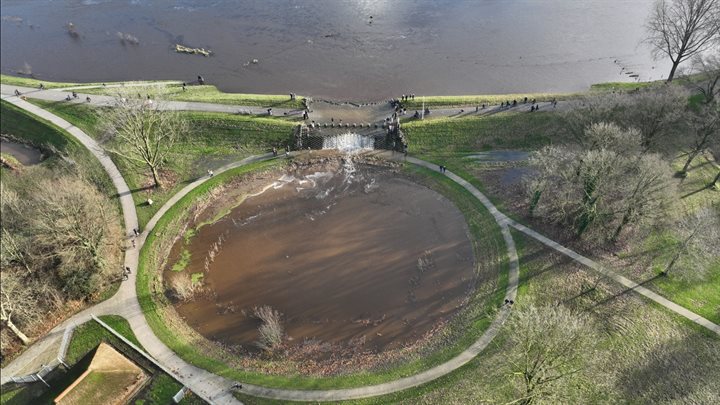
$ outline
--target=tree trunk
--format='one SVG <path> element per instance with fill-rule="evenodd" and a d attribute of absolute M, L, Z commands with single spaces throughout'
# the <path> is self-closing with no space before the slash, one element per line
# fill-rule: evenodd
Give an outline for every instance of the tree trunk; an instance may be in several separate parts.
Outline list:
<path fill-rule="evenodd" d="M 612 243 L 616 242 L 623 228 L 628 224 L 630 216 L 630 210 L 628 210 L 623 217 L 621 222 L 616 229 L 611 239 Z"/>
<path fill-rule="evenodd" d="M 681 171 L 681 174 L 686 174 L 690 164 L 699 153 L 699 151 L 694 151 L 689 153 L 688 158 Z"/>
<path fill-rule="evenodd" d="M 680 62 L 680 58 L 678 57 L 679 58 L 675 61 L 673 63 L 671 70 L 667 79 L 666 82 L 669 83 L 673 80 L 676 70 Z"/>
<path fill-rule="evenodd" d="M 718 173 L 713 181 L 710 185 L 711 186 L 713 186 L 718 187 L 718 183 L 720 180 L 720 171 L 718 171 Z"/>
<path fill-rule="evenodd" d="M 23 345 L 28 345 L 29 343 L 29 338 L 21 331 L 16 327 L 10 319 L 6 319 L 5 322 L 9 329 L 22 341 Z"/>
<path fill-rule="evenodd" d="M 162 188 L 162 184 L 156 167 L 155 166 L 151 166 L 152 175 L 153 175 L 154 184 L 156 188 Z"/>

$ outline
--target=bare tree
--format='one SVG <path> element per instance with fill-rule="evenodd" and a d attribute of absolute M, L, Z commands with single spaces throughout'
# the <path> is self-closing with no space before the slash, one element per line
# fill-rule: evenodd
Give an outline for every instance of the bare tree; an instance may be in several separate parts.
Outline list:
<path fill-rule="evenodd" d="M 283 314 L 269 306 L 254 307 L 253 314 L 255 317 L 263 322 L 259 329 L 260 339 L 255 343 L 258 347 L 268 352 L 273 352 L 276 348 L 282 344 L 284 333 L 281 318 Z"/>
<path fill-rule="evenodd" d="M 597 123 L 605 122 L 609 123 L 614 121 L 617 117 L 617 109 L 623 102 L 625 95 L 614 93 L 602 93 L 591 95 L 574 100 L 570 102 L 569 108 L 562 112 L 563 125 L 564 131 L 568 133 L 578 144 L 585 146 L 592 146 L 587 144 L 587 140 L 585 136 L 586 129 Z"/>
<path fill-rule="evenodd" d="M 672 192 L 673 186 L 669 165 L 657 154 L 647 154 L 639 157 L 634 162 L 630 161 L 625 166 L 627 181 L 619 183 L 618 191 L 621 196 L 617 201 L 615 211 L 621 217 L 611 237 L 611 241 L 616 241 L 625 227 L 629 224 L 644 221 L 651 222 L 666 215 L 670 211 L 674 201 Z"/>
<path fill-rule="evenodd" d="M 162 182 L 158 171 L 164 164 L 174 144 L 188 132 L 188 123 L 176 112 L 162 110 L 160 101 L 149 98 L 134 97 L 127 93 L 121 93 L 117 98 L 114 108 L 101 110 L 101 117 L 109 131 L 118 142 L 114 145 L 106 149 L 128 160 L 146 166 L 151 172 L 155 187 L 162 187 Z M 161 95 L 147 90 L 148 94 Z"/>
<path fill-rule="evenodd" d="M 682 276 L 686 278 L 702 278 L 709 262 L 718 261 L 720 254 L 717 250 L 717 242 L 720 238 L 720 213 L 707 206 L 694 212 L 688 212 L 676 225 L 677 236 L 672 246 L 669 250 L 669 258 L 662 274 L 668 274 L 679 265 L 681 269 Z"/>
<path fill-rule="evenodd" d="M 57 275 L 63 282 L 63 289 L 71 298 L 84 298 L 96 292 L 109 281 L 102 276 L 118 265 L 115 261 L 108 262 L 113 256 L 112 251 L 117 250 L 121 232 L 111 216 L 112 208 L 108 200 L 85 181 L 67 176 L 53 179 L 44 179 L 38 182 L 27 221 L 32 233 L 37 258 L 35 262 L 46 261 L 45 267 L 54 267 Z"/>
<path fill-rule="evenodd" d="M 688 145 L 689 147 L 687 160 L 678 174 L 685 176 L 692 161 L 701 153 L 710 147 L 720 143 L 720 104 L 714 103 L 713 104 L 703 107 L 696 113 L 691 113 L 688 120 L 690 133 Z"/>
<path fill-rule="evenodd" d="M 199 287 L 197 283 L 193 283 L 191 276 L 188 274 L 183 272 L 183 273 L 177 275 L 171 276 L 170 281 L 170 288 L 174 296 L 178 299 L 186 302 L 192 300 L 195 296 L 195 294 L 199 291 Z"/>
<path fill-rule="evenodd" d="M 583 370 L 594 349 L 594 330 L 587 316 L 575 313 L 563 306 L 554 306 L 538 307 L 531 305 L 515 309 L 507 324 L 513 348 L 507 360 L 513 374 L 522 378 L 523 393 L 515 402 L 527 405 L 546 397 L 556 397 L 561 396 L 558 386 L 561 381 Z"/>
<path fill-rule="evenodd" d="M 690 79 L 689 77 L 688 81 L 692 86 L 702 94 L 706 104 L 712 103 L 716 98 L 720 92 L 720 55 L 714 54 L 709 55 L 696 55 L 692 60 L 692 72 L 696 75 Z"/>
<path fill-rule="evenodd" d="M 3 269 L 0 273 L 0 319 L 25 346 L 29 343 L 29 337 L 15 325 L 15 320 L 19 319 L 27 321 L 38 316 L 40 311 L 38 304 L 33 297 L 32 291 L 23 281 L 22 277 L 7 269 Z"/>
<path fill-rule="evenodd" d="M 720 26 L 718 22 L 720 18 L 720 0 L 657 0 L 646 25 L 648 36 L 646 40 L 653 48 L 654 55 L 658 57 L 665 56 L 669 57 L 672 63 L 672 67 L 667 79 L 668 82 L 672 81 L 680 63 L 709 49 L 720 34 Z"/>
<path fill-rule="evenodd" d="M 679 86 L 664 86 L 647 89 L 631 94 L 627 94 L 620 98 L 619 107 L 612 121 L 625 128 L 635 128 L 640 131 L 642 151 L 658 150 L 668 147 L 672 136 L 677 130 L 686 111 L 687 99 L 689 95 L 685 89 Z"/>
<path fill-rule="evenodd" d="M 633 129 L 625 130 L 613 124 L 597 123 L 588 128 L 584 137 L 589 149 L 585 150 L 571 146 L 553 146 L 544 148 L 533 155 L 529 162 L 538 172 L 525 181 L 531 205 L 543 217 L 550 221 L 572 225 L 578 236 L 583 236 L 587 231 L 602 232 L 609 240 L 615 240 L 627 225 L 643 222 L 649 223 L 666 213 L 670 204 L 671 179 L 669 165 L 656 154 L 640 154 L 640 132 Z M 540 198 L 541 194 L 551 195 L 553 198 Z"/>

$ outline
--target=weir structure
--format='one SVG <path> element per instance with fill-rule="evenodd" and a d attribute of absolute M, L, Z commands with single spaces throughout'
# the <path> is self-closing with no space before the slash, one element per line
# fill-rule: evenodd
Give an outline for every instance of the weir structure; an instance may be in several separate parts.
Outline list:
<path fill-rule="evenodd" d="M 404 153 L 407 151 L 407 142 L 401 129 L 400 118 L 396 118 L 379 123 L 372 124 L 368 123 L 347 123 L 339 122 L 323 123 L 300 124 L 295 127 L 293 134 L 292 150 L 320 149 L 338 149 L 342 151 L 348 149 L 365 149 L 388 150 Z"/>

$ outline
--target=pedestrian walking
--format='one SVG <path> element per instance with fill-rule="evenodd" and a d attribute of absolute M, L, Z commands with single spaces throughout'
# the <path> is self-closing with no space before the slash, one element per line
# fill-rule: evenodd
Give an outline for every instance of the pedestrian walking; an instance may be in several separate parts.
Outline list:
<path fill-rule="evenodd" d="M 132 239 L 132 247 L 135 248 L 136 248 L 136 240 L 134 239 Z"/>

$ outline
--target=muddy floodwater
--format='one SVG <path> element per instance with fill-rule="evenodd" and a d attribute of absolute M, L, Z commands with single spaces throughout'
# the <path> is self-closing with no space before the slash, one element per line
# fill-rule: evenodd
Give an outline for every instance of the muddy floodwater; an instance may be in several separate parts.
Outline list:
<path fill-rule="evenodd" d="M 15 157 L 18 161 L 24 165 L 33 165 L 41 162 L 43 156 L 41 151 L 24 144 L 16 142 L 8 141 L 4 139 L 0 139 L 0 150 L 2 153 L 6 153 Z"/>
<path fill-rule="evenodd" d="M 466 94 L 544 91 L 582 91 L 595 82 L 661 79 L 669 71 L 666 61 L 653 62 L 648 48 L 641 42 L 645 35 L 643 26 L 654 0 L 312 0 L 207 1 L 203 0 L 83 0 L 61 1 L 37 0 L 2 0 L 1 72 L 33 74 L 43 80 L 92 82 L 122 80 L 157 79 L 195 80 L 198 74 L 225 91 L 285 94 L 289 92 L 312 96 L 346 100 L 380 100 L 405 94 Z M 213 50 L 212 56 L 178 54 L 173 50 L 176 44 Z"/>
<path fill-rule="evenodd" d="M 260 322 L 251 316 L 252 308 L 266 304 L 281 312 L 289 346 L 301 346 L 312 341 L 342 347 L 360 344 L 363 348 L 378 351 L 412 343 L 455 313 L 474 289 L 474 259 L 466 224 L 460 211 L 445 197 L 386 169 L 347 161 L 334 171 L 308 169 L 276 176 L 253 186 L 249 197 L 220 221 L 202 227 L 187 245 L 181 238 L 173 250 L 173 260 L 185 248 L 191 253 L 191 262 L 185 272 L 203 273 L 204 292 L 196 301 L 177 305 L 177 310 L 189 324 L 207 338 L 253 351 Z M 206 269 L 206 260 L 218 241 L 220 246 Z M 168 268 L 165 278 L 176 275 Z"/>

